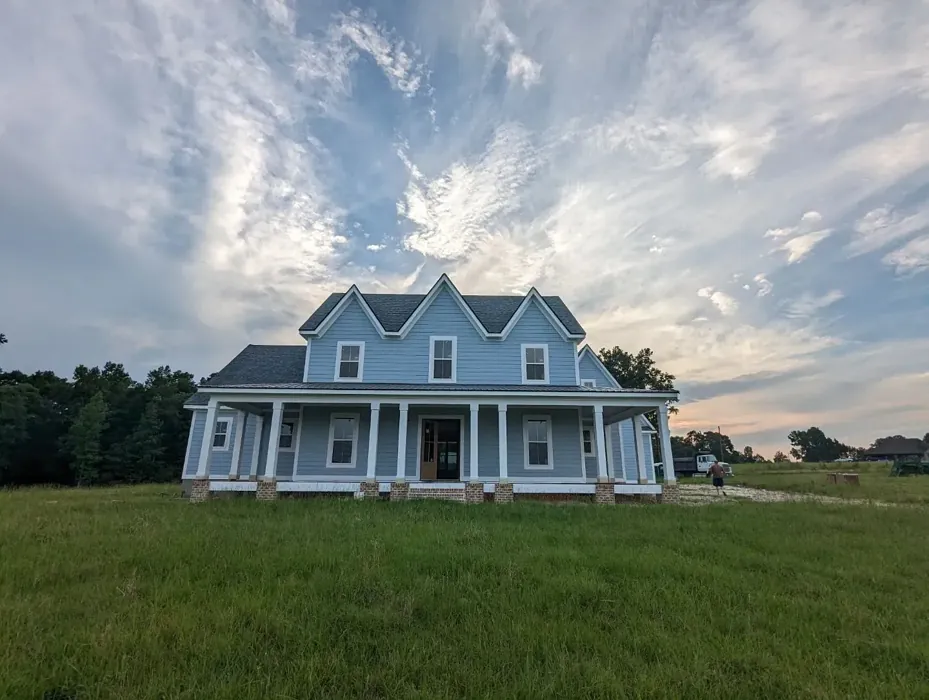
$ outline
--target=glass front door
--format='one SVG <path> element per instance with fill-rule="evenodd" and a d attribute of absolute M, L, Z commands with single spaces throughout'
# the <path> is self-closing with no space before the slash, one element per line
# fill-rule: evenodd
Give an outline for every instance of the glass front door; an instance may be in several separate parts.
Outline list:
<path fill-rule="evenodd" d="M 456 419 L 423 419 L 423 443 L 421 447 L 421 478 L 425 480 L 460 480 L 460 421 Z"/>

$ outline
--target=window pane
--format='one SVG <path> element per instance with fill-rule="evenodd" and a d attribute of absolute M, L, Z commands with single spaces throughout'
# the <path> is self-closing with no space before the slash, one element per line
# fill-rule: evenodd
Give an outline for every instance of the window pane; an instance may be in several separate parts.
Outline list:
<path fill-rule="evenodd" d="M 526 363 L 544 363 L 544 350 L 541 348 L 526 348 Z"/>
<path fill-rule="evenodd" d="M 341 361 L 352 361 L 357 362 L 360 358 L 360 346 L 356 345 L 343 345 L 341 352 Z"/>
<path fill-rule="evenodd" d="M 536 380 L 541 381 L 545 379 L 545 369 L 543 364 L 527 364 L 526 369 L 526 374 L 527 380 Z"/>
<path fill-rule="evenodd" d="M 434 370 L 433 378 L 438 379 L 451 379 L 452 375 L 452 361 L 449 359 L 436 359 L 434 362 Z"/>
<path fill-rule="evenodd" d="M 434 342 L 434 359 L 446 359 L 450 360 L 452 357 L 452 340 L 438 340 Z"/>
<path fill-rule="evenodd" d="M 546 443 L 530 442 L 528 446 L 529 464 L 535 466 L 547 466 L 548 462 L 547 445 Z"/>
<path fill-rule="evenodd" d="M 358 376 L 359 364 L 357 360 L 355 361 L 342 361 L 340 364 L 340 372 L 339 376 L 342 378 L 357 378 Z"/>
<path fill-rule="evenodd" d="M 292 436 L 294 431 L 294 424 L 291 422 L 283 422 L 281 426 L 281 436 Z"/>
<path fill-rule="evenodd" d="M 282 434 L 279 439 L 279 448 L 288 449 L 292 448 L 293 442 L 293 435 L 284 435 Z"/>
<path fill-rule="evenodd" d="M 351 440 L 334 440 L 332 448 L 331 462 L 334 464 L 351 464 L 352 458 L 353 444 Z"/>
<path fill-rule="evenodd" d="M 225 447 L 226 435 L 218 433 L 214 435 L 213 443 L 213 447 Z"/>
<path fill-rule="evenodd" d="M 354 419 L 350 418 L 336 418 L 334 422 L 334 427 L 333 432 L 334 440 L 345 440 L 352 441 L 354 437 Z"/>
<path fill-rule="evenodd" d="M 217 422 L 215 426 L 215 434 L 226 434 L 228 431 L 229 423 L 225 421 Z"/>
<path fill-rule="evenodd" d="M 530 420 L 528 423 L 528 435 L 530 441 L 543 442 L 547 442 L 547 423 L 543 420 Z"/>

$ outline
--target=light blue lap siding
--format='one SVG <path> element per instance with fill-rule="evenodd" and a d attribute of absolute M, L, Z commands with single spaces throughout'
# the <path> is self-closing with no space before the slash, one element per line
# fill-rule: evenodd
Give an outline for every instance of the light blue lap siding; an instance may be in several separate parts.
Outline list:
<path fill-rule="evenodd" d="M 507 412 L 508 439 L 507 448 L 508 477 L 513 479 L 530 478 L 563 478 L 577 480 L 585 476 L 581 456 L 580 427 L 576 408 L 519 407 L 511 406 Z M 526 469 L 523 418 L 527 415 L 541 415 L 548 416 L 552 422 L 552 449 L 553 463 L 551 469 Z"/>
<path fill-rule="evenodd" d="M 589 353 L 584 352 L 580 357 L 579 362 L 579 371 L 581 381 L 588 380 L 594 380 L 597 387 L 607 387 L 614 386 L 611 375 L 604 371 L 601 366 L 590 357 Z"/>
<path fill-rule="evenodd" d="M 392 480 L 396 479 L 397 461 L 397 453 L 399 438 L 399 407 L 394 405 L 381 406 L 378 433 L 378 440 L 375 473 L 378 480 Z"/>
<path fill-rule="evenodd" d="M 190 429 L 192 433 L 187 458 L 187 467 L 184 476 L 190 478 L 196 475 L 204 433 L 207 409 L 193 410 L 193 416 Z M 210 476 L 225 476 L 229 473 L 234 442 L 237 429 L 234 411 L 221 410 L 216 413 L 218 418 L 228 418 L 232 419 L 227 440 L 228 450 L 213 450 L 210 468 Z"/>
<path fill-rule="evenodd" d="M 336 353 L 339 342 L 363 341 L 365 345 L 363 380 L 368 382 L 428 383 L 429 339 L 433 335 L 457 337 L 457 382 L 472 384 L 522 384 L 522 343 L 548 344 L 550 384 L 575 385 L 575 343 L 564 340 L 534 301 L 505 341 L 485 340 L 474 327 L 448 291 L 443 289 L 405 339 L 381 338 L 356 300 L 352 300 L 323 336 L 312 340 L 309 373 L 310 381 L 334 381 Z"/>
<path fill-rule="evenodd" d="M 627 419 L 619 424 L 622 430 L 623 438 L 623 446 L 626 463 L 625 473 L 627 481 L 638 482 L 637 458 L 632 419 Z M 646 473 L 650 482 L 655 480 L 653 450 L 651 434 L 643 432 L 644 449 Z"/>
<path fill-rule="evenodd" d="M 478 422 L 478 479 L 499 479 L 499 452 L 498 413 L 496 406 L 480 407 Z"/>
<path fill-rule="evenodd" d="M 305 479 L 320 476 L 331 479 L 343 479 L 347 481 L 356 481 L 365 478 L 367 470 L 368 437 L 370 414 L 369 406 L 307 406 L 303 408 L 302 423 L 300 434 L 300 446 L 296 474 L 296 479 Z M 354 467 L 349 468 L 335 468 L 327 467 L 331 413 L 359 414 L 359 426 Z"/>

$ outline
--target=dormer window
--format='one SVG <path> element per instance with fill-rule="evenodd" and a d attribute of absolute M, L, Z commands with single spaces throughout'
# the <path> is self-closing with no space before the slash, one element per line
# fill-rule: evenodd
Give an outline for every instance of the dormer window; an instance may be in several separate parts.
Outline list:
<path fill-rule="evenodd" d="M 337 348 L 335 374 L 334 381 L 362 381 L 363 375 L 364 353 L 364 342 L 359 341 L 357 342 L 339 342 Z"/>
<path fill-rule="evenodd" d="M 545 384 L 549 383 L 548 353 L 548 344 L 524 344 L 521 346 L 522 356 L 522 379 L 524 384 Z"/>
<path fill-rule="evenodd" d="M 457 374 L 457 337 L 431 336 L 430 340 L 429 381 L 437 383 L 455 383 Z"/>

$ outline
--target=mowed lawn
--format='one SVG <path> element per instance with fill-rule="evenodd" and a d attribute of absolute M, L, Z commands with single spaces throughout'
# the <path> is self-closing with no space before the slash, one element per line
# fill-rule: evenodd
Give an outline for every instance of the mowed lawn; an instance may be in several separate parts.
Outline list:
<path fill-rule="evenodd" d="M 705 698 L 914 697 L 929 693 L 929 511 L 923 508 L 737 503 L 704 507 L 514 504 L 510 506 L 303 500 L 267 504 L 238 498 L 193 506 L 181 500 L 175 487 L 94 490 L 33 489 L 0 494 L 0 698 L 53 698 L 583 698 L 632 696 Z"/>
<path fill-rule="evenodd" d="M 899 477 L 890 475 L 891 465 L 885 462 L 865 462 L 861 463 L 835 463 L 813 464 L 791 463 L 775 464 L 765 463 L 732 465 L 736 475 L 727 481 L 733 484 L 781 491 L 811 493 L 835 497 L 901 503 L 929 505 L 929 475 Z M 833 472 L 858 472 L 860 485 L 828 483 L 827 474 Z M 706 483 L 705 478 L 695 483 Z"/>

